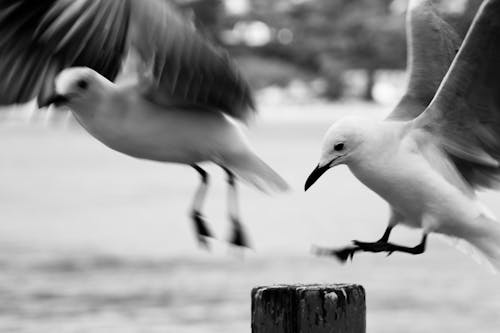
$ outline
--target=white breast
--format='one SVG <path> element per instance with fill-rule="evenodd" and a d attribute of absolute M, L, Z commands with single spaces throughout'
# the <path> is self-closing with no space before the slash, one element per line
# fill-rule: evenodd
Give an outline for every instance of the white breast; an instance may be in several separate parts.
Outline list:
<path fill-rule="evenodd" d="M 101 104 L 98 109 L 90 116 L 80 110 L 75 114 L 80 123 L 95 137 L 110 148 L 135 157 L 161 161 L 183 163 L 192 163 L 216 159 L 218 154 L 239 144 L 240 138 L 233 124 L 228 121 L 222 113 L 216 111 L 173 109 L 166 109 L 151 103 L 136 96 L 129 96 L 118 105 L 111 102 Z"/>
<path fill-rule="evenodd" d="M 372 157 L 363 163 L 357 163 L 350 165 L 350 169 L 356 177 L 368 187 L 385 199 L 392 207 L 405 217 L 404 223 L 414 227 L 421 227 L 423 216 L 431 216 L 444 225 L 452 223 L 458 219 L 471 219 L 480 214 L 476 201 L 448 181 L 432 167 L 424 157 L 416 151 L 403 146 L 387 154 Z"/>

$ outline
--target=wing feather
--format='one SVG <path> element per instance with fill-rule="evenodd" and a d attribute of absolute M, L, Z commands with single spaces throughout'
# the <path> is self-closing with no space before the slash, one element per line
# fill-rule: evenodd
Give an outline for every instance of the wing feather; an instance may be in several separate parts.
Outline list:
<path fill-rule="evenodd" d="M 141 84 L 150 87 L 143 93 L 147 98 L 156 103 L 164 105 L 197 105 L 209 109 L 218 109 L 238 119 L 244 120 L 253 112 L 254 104 L 250 88 L 228 56 L 226 52 L 213 46 L 196 32 L 192 24 L 180 16 L 167 3 L 154 0 L 143 0 L 134 2 L 131 20 L 131 45 L 137 52 L 144 63 L 149 64 L 152 70 L 151 77 L 143 76 L 150 80 Z"/>
<path fill-rule="evenodd" d="M 130 15 L 129 0 L 39 0 L 35 1 L 19 0 L 0 0 L 0 80 L 0 104 L 4 105 L 27 102 L 37 96 L 41 98 L 52 91 L 54 79 L 58 72 L 66 67 L 77 66 L 86 66 L 94 69 L 109 79 L 114 79 L 120 70 L 122 58 L 125 53 L 128 23 Z"/>
<path fill-rule="evenodd" d="M 430 103 L 455 56 L 482 0 L 468 0 L 463 10 L 457 12 L 451 10 L 456 4 L 457 0 L 411 0 L 407 14 L 407 25 L 408 73 L 409 79 L 405 94 L 388 118 L 395 120 L 408 120 L 413 119 L 423 112 Z"/>
<path fill-rule="evenodd" d="M 500 51 L 500 0 L 486 0 L 480 9 L 465 39 L 461 48 L 435 97 L 424 113 L 414 120 L 414 126 L 428 132 L 448 153 L 465 179 L 474 187 L 484 187 L 488 188 L 500 186 Z"/>
<path fill-rule="evenodd" d="M 65 35 L 69 35 L 66 31 L 72 31 L 72 28 L 78 28 L 73 22 L 77 21 L 84 9 L 84 7 L 87 1 L 83 0 L 76 0 L 67 5 L 61 2 L 56 4 L 50 12 L 44 18 L 39 27 L 38 31 L 35 31 L 35 37 L 41 41 L 57 40 L 59 41 L 65 39 Z M 56 51 L 62 47 L 61 42 L 56 45 Z"/>
<path fill-rule="evenodd" d="M 152 101 L 166 106 L 174 104 L 180 106 L 196 105 L 208 110 L 217 109 L 242 120 L 246 119 L 253 109 L 253 98 L 249 87 L 225 52 L 213 46 L 196 32 L 194 26 L 167 3 L 161 0 L 0 0 L 0 105 L 26 102 L 37 96 L 42 99 L 52 92 L 55 75 L 64 68 L 75 66 L 90 67 L 111 80 L 116 78 L 131 47 L 139 56 L 143 66 L 152 72 L 147 75 L 140 75 L 143 95 Z"/>

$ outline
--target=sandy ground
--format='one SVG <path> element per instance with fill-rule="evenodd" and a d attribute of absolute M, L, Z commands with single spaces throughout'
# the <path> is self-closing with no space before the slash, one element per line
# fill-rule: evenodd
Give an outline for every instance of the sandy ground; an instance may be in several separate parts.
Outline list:
<path fill-rule="evenodd" d="M 243 255 L 228 250 L 223 241 L 213 242 L 211 254 L 201 251 L 196 245 L 186 213 L 198 181 L 197 175 L 188 167 L 137 160 L 109 150 L 76 126 L 65 126 L 60 123 L 48 125 L 40 115 L 33 121 L 3 120 L 0 129 L 0 289 L 0 332 L 249 332 L 250 290 L 255 285 L 290 282 L 352 282 L 364 284 L 368 294 L 368 332 L 498 332 L 500 325 L 500 297 L 499 278 L 435 237 L 431 238 L 427 253 L 417 257 L 396 254 L 388 258 L 378 255 L 361 255 L 345 266 L 333 260 L 313 257 L 310 253 L 311 244 L 342 246 L 352 239 L 372 240 L 379 237 L 385 226 L 387 211 L 385 203 L 355 180 L 345 167 L 330 171 L 309 193 L 303 193 L 303 182 L 317 161 L 322 135 L 331 122 L 342 115 L 356 113 L 371 117 L 381 117 L 387 108 L 361 104 L 316 105 L 264 107 L 263 114 L 247 132 L 257 151 L 290 182 L 294 190 L 284 195 L 266 196 L 243 184 L 241 208 L 254 248 Z M 229 230 L 226 214 L 225 182 L 222 171 L 208 166 L 213 179 L 205 214 L 219 237 L 224 240 Z M 397 230 L 394 240 L 410 244 L 419 242 L 419 231 Z M 499 193 L 482 194 L 483 201 L 500 217 Z"/>

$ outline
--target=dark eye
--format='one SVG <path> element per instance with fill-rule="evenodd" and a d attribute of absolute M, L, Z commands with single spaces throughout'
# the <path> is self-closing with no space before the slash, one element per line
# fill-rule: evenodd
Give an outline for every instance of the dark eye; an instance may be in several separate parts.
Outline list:
<path fill-rule="evenodd" d="M 85 90 L 88 88 L 88 82 L 85 80 L 79 80 L 78 82 L 77 80 L 77 85 L 80 89 Z"/>
<path fill-rule="evenodd" d="M 335 145 L 334 148 L 335 151 L 342 151 L 344 148 L 344 143 L 339 143 Z"/>

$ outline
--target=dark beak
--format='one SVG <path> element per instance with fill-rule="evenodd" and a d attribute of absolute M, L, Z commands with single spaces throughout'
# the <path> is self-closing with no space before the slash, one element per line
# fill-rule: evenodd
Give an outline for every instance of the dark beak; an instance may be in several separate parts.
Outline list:
<path fill-rule="evenodd" d="M 66 96 L 58 94 L 55 94 L 44 97 L 39 96 L 38 100 L 38 104 L 39 108 L 42 108 L 47 107 L 51 105 L 59 106 L 69 102 L 69 100 Z"/>
<path fill-rule="evenodd" d="M 321 167 L 318 165 L 309 176 L 306 181 L 305 186 L 305 191 L 306 191 L 324 174 L 329 168 L 330 170 L 330 165 L 328 164 L 322 167 Z"/>

